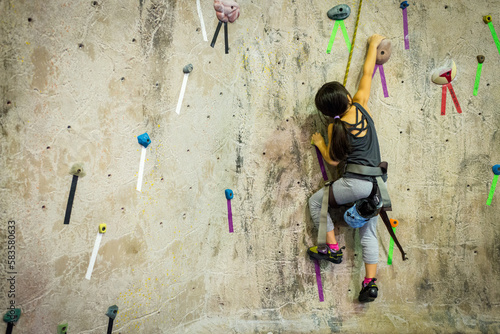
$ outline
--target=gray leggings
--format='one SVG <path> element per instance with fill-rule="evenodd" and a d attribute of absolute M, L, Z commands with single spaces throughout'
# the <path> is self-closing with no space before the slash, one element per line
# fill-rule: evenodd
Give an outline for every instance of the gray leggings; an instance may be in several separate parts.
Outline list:
<path fill-rule="evenodd" d="M 338 205 L 354 202 L 356 200 L 368 197 L 372 190 L 373 182 L 351 178 L 341 178 L 333 183 L 333 194 Z M 374 264 L 378 263 L 378 258 L 379 252 L 377 234 L 376 228 L 377 224 L 378 216 L 370 219 L 363 227 L 359 228 L 362 248 L 363 261 L 368 264 Z M 309 202 L 309 206 L 311 217 L 316 227 L 319 228 L 319 222 L 324 188 L 322 188 L 310 197 Z M 332 218 L 332 214 L 336 220 L 343 219 L 343 213 L 346 211 L 341 208 L 334 209 L 329 206 L 329 213 L 327 219 L 327 232 L 332 231 L 334 227 Z"/>

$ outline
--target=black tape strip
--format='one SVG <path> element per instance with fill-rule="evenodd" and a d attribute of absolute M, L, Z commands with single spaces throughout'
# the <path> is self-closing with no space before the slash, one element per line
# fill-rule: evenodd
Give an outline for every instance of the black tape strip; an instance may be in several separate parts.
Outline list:
<path fill-rule="evenodd" d="M 220 20 L 218 24 L 212 40 L 211 45 L 212 49 L 214 47 L 219 33 L 222 25 L 222 23 Z"/>
<path fill-rule="evenodd" d="M 380 215 L 389 233 L 393 239 L 400 251 L 401 252 L 403 261 L 408 260 L 407 256 L 399 242 L 394 232 L 390 223 L 390 221 L 387 214 L 385 210 L 380 211 Z"/>
<path fill-rule="evenodd" d="M 77 185 L 78 177 L 77 175 L 73 175 L 73 177 L 70 191 L 68 200 L 67 205 L 64 221 L 64 224 L 69 224 L 72 208 Z"/>
<path fill-rule="evenodd" d="M 113 325 L 113 321 L 115 321 L 111 318 L 109 318 L 107 333 L 107 334 L 111 334 L 112 333 Z"/>
<path fill-rule="evenodd" d="M 229 50 L 228 45 L 228 27 L 227 22 L 224 22 L 224 28 L 225 44 L 225 54 L 228 54 Z"/>
<path fill-rule="evenodd" d="M 13 326 L 13 322 L 8 322 L 7 325 L 6 334 L 12 334 L 13 328 L 14 324 Z"/>

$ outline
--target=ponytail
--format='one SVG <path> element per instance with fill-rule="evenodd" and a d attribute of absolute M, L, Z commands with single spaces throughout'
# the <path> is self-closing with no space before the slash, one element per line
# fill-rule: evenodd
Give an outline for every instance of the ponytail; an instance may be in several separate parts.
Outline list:
<path fill-rule="evenodd" d="M 324 84 L 318 91 L 315 98 L 315 103 L 318 110 L 325 116 L 334 117 L 333 124 L 333 128 L 329 154 L 331 159 L 335 161 L 342 161 L 346 159 L 351 149 L 349 138 L 348 129 L 344 122 L 340 121 L 340 116 L 346 112 L 351 106 L 349 99 L 350 98 L 352 102 L 352 98 L 344 86 L 340 83 L 335 81 Z"/>
<path fill-rule="evenodd" d="M 339 117 L 335 117 L 333 123 L 333 127 L 329 154 L 331 159 L 335 161 L 341 161 L 345 160 L 350 152 L 351 148 L 348 135 L 348 131 L 347 127 L 344 122 L 341 121 Z"/>

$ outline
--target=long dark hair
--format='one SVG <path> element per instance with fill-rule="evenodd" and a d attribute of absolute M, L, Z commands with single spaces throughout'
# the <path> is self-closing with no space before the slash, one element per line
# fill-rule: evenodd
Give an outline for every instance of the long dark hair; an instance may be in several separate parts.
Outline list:
<path fill-rule="evenodd" d="M 351 107 L 348 97 L 352 99 L 351 95 L 341 83 L 335 81 L 324 84 L 318 91 L 315 98 L 315 103 L 318 110 L 324 115 L 333 118 L 333 128 L 331 141 L 329 154 L 331 159 L 335 161 L 342 161 L 347 158 L 351 148 L 348 136 L 348 130 L 346 125 L 339 118 Z M 335 116 L 340 116 L 336 118 Z"/>

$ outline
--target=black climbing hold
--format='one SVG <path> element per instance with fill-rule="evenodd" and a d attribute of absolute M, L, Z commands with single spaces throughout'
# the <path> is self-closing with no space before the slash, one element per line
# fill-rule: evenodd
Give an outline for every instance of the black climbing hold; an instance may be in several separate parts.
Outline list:
<path fill-rule="evenodd" d="M 351 11 L 350 7 L 346 4 L 342 4 L 334 7 L 330 9 L 327 13 L 327 15 L 330 19 L 335 20 L 344 20 L 349 16 Z"/>
<path fill-rule="evenodd" d="M 183 71 L 183 73 L 187 74 L 191 72 L 192 72 L 193 68 L 193 65 L 191 64 L 187 64 L 189 65 L 184 66 Z"/>

